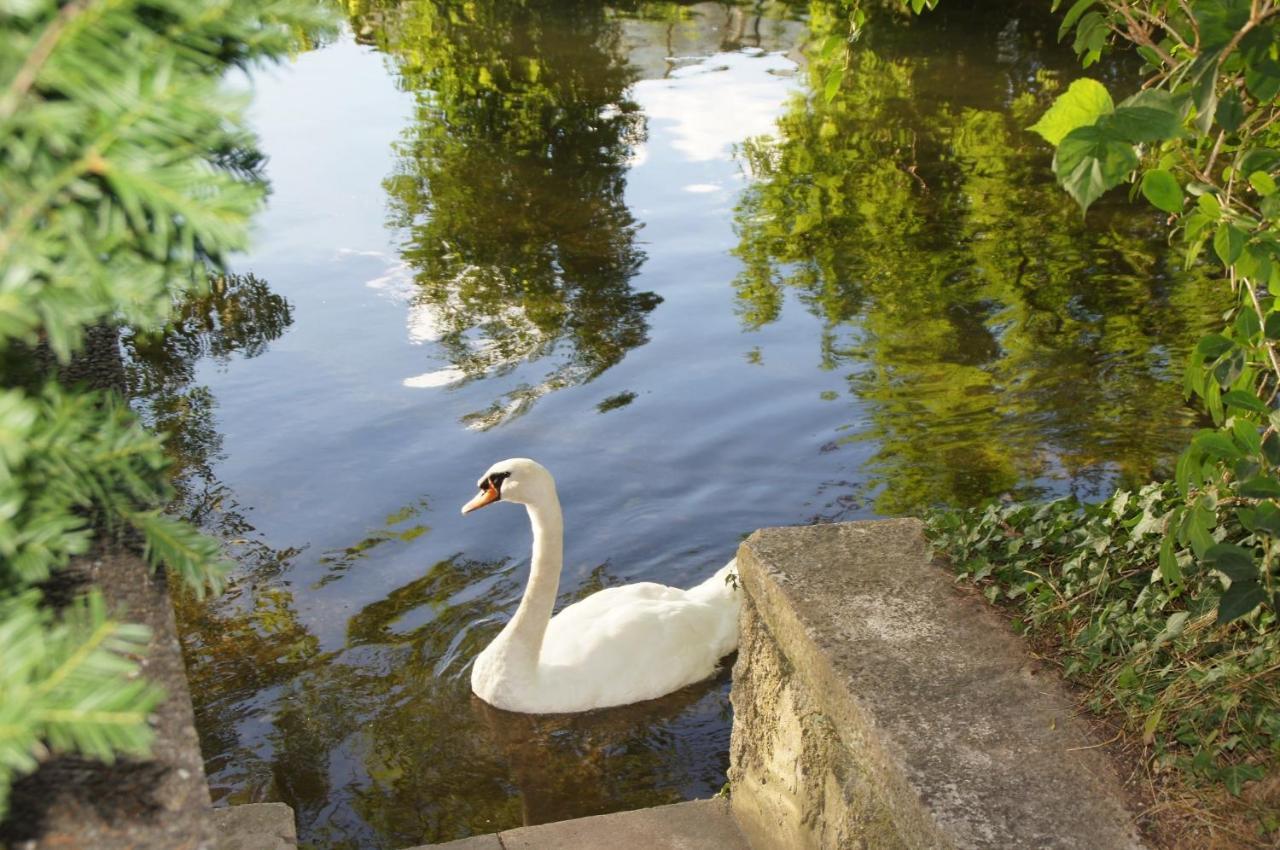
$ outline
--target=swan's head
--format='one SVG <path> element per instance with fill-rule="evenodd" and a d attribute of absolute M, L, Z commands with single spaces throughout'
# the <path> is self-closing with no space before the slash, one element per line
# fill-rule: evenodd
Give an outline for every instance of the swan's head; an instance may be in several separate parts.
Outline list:
<path fill-rule="evenodd" d="M 551 474 L 537 462 L 526 458 L 515 458 L 498 462 L 491 466 L 478 482 L 479 493 L 461 508 L 464 514 L 501 500 L 526 505 L 555 498 L 555 484 Z"/>

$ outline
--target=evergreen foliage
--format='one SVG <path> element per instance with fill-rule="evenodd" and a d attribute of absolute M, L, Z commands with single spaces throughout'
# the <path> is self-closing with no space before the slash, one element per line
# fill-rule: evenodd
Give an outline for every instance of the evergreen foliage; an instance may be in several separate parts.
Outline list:
<path fill-rule="evenodd" d="M 0 0 L 0 394 L 0 816 L 12 779 L 52 752 L 73 752 L 109 761 L 118 753 L 144 753 L 151 736 L 145 719 L 162 695 L 141 677 L 134 660 L 149 640 L 145 628 L 110 620 L 101 597 L 92 592 L 54 613 L 38 586 L 88 547 L 95 534 L 132 526 L 141 536 L 150 562 L 171 566 L 197 593 L 220 588 L 224 566 L 216 542 L 161 512 L 170 494 L 161 438 L 148 431 L 118 397 L 61 385 L 54 374 L 81 351 L 88 327 L 121 324 L 140 332 L 163 330 L 174 304 L 202 293 L 228 253 L 246 247 L 248 221 L 265 194 L 258 153 L 243 118 L 245 98 L 224 84 L 228 72 L 287 55 L 301 39 L 328 26 L 328 7 L 302 0 Z"/>

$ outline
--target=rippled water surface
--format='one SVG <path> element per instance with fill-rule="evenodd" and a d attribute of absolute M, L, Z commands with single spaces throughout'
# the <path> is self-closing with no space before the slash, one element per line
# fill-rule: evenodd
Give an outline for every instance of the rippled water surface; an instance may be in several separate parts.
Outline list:
<path fill-rule="evenodd" d="M 253 110 L 275 191 L 258 221 L 256 247 L 165 343 L 134 341 L 136 381 L 155 420 L 175 429 L 185 505 L 228 540 L 241 565 L 229 594 L 210 602 L 182 601 L 179 611 L 213 794 L 224 802 L 283 799 L 294 807 L 307 846 L 402 848 L 532 823 L 712 795 L 723 785 L 731 720 L 727 674 L 654 703 L 574 717 L 532 718 L 491 711 L 468 694 L 469 663 L 515 609 L 527 574 L 529 534 L 524 512 L 500 505 L 464 518 L 457 511 L 492 461 L 531 455 L 556 473 L 567 519 L 565 602 L 610 584 L 644 579 L 688 586 L 729 559 L 743 535 L 762 526 L 909 514 L 929 505 L 1069 493 L 1087 497 L 1159 474 L 1191 424 L 1176 381 L 1182 353 L 1209 321 L 1210 284 L 1165 254 L 1159 220 L 1110 196 L 1084 220 L 1050 179 L 1048 150 L 1024 129 L 1076 70 L 1073 58 L 1055 45 L 1056 24 L 1017 3 L 948 4 L 918 22 L 879 12 L 847 56 L 818 59 L 814 46 L 847 28 L 840 3 L 601 3 L 555 0 L 359 0 L 344 35 L 255 80 Z M 835 63 L 848 63 L 842 87 L 829 101 L 820 93 Z"/>

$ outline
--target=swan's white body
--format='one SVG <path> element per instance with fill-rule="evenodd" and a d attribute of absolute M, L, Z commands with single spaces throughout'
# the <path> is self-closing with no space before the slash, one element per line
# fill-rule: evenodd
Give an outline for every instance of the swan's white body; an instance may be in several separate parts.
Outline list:
<path fill-rule="evenodd" d="M 531 576 L 518 609 L 503 631 L 476 657 L 471 676 L 472 690 L 482 699 L 500 709 L 533 714 L 578 712 L 654 699 L 713 675 L 721 659 L 737 647 L 740 592 L 730 574 L 736 572 L 733 560 L 696 588 L 684 590 L 647 582 L 605 589 L 552 615 L 563 559 L 563 522 L 553 479 L 543 467 L 528 459 L 515 459 L 495 464 L 481 481 L 482 493 L 464 508 L 464 513 L 499 499 L 526 505 L 534 532 Z"/>

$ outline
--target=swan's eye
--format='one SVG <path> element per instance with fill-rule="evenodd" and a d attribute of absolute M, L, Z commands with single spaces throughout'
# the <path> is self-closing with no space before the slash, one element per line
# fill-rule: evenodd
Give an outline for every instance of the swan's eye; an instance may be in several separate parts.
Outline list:
<path fill-rule="evenodd" d="M 491 474 L 480 482 L 479 486 L 481 491 L 487 491 L 492 488 L 496 490 L 500 490 L 502 482 L 510 476 L 510 472 L 500 472 Z"/>

